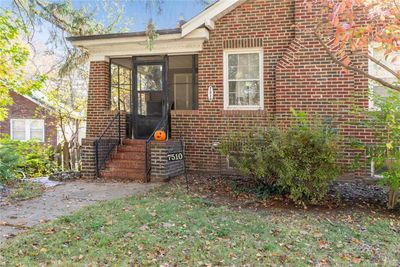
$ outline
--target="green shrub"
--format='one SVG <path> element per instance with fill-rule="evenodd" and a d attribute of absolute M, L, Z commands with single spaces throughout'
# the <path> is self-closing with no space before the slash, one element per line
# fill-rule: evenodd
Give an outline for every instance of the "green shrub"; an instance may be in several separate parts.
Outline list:
<path fill-rule="evenodd" d="M 16 179 L 18 175 L 18 166 L 20 162 L 20 158 L 19 156 L 10 146 L 6 145 L 0 145 L 0 185 L 3 184 L 7 183 Z"/>
<path fill-rule="evenodd" d="M 244 175 L 252 177 L 258 183 L 263 185 L 274 186 L 278 177 L 279 169 L 276 167 L 282 164 L 282 158 L 279 154 L 279 143 L 281 134 L 277 128 L 273 127 L 270 127 L 265 130 L 263 129 L 254 129 L 248 132 L 238 132 L 232 133 L 226 136 L 221 143 L 221 152 L 228 157 L 230 164 Z"/>
<path fill-rule="evenodd" d="M 265 129 L 253 130 L 247 133 L 237 133 L 228 135 L 221 143 L 221 152 L 228 157 L 233 166 L 244 175 L 249 176 L 257 183 L 270 186 L 276 192 L 287 192 L 289 197 L 297 203 L 316 203 L 325 197 L 330 183 L 340 172 L 338 161 L 338 134 L 328 126 L 315 120 L 310 122 L 303 113 L 294 113 L 297 121 L 287 129 L 278 129 L 272 126 Z"/>
<path fill-rule="evenodd" d="M 8 148 L 12 150 L 14 154 L 18 155 L 20 159 L 17 166 L 27 177 L 35 177 L 47 175 L 57 170 L 57 165 L 54 159 L 54 151 L 52 147 L 48 145 L 34 141 L 36 140 L 22 141 L 12 140 L 8 137 L 0 138 L 0 146 Z"/>
<path fill-rule="evenodd" d="M 389 192 L 388 207 L 390 209 L 394 209 L 398 202 L 400 186 L 400 92 L 391 91 L 388 96 L 382 97 L 375 95 L 373 99 L 376 110 L 372 112 L 368 112 L 367 115 L 368 120 L 366 124 L 371 129 L 373 129 L 375 140 L 375 144 L 364 144 L 367 154 L 374 163 L 376 170 L 381 166 L 385 172 L 382 173 L 383 177 L 380 181 L 380 185 L 389 186 L 390 190 Z"/>
<path fill-rule="evenodd" d="M 289 191 L 290 198 L 297 202 L 303 203 L 306 202 L 316 203 L 325 197 L 331 182 L 340 172 L 338 161 L 338 135 L 328 127 L 317 122 L 309 123 L 302 123 L 291 126 L 282 137 L 280 146 L 283 153 L 282 165 L 280 169 L 278 184 Z"/>

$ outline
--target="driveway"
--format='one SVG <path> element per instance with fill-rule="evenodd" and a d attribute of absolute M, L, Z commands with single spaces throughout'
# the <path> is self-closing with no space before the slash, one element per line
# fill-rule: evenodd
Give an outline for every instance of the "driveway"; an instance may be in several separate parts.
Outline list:
<path fill-rule="evenodd" d="M 73 181 L 47 189 L 42 196 L 34 199 L 24 201 L 14 204 L 4 206 L 0 206 L 0 243 L 13 236 L 17 233 L 25 230 L 33 225 L 51 220 L 61 216 L 70 214 L 84 206 L 90 205 L 100 201 L 104 201 L 144 193 L 158 185 L 155 183 L 148 184 L 134 183 L 102 182 Z"/>

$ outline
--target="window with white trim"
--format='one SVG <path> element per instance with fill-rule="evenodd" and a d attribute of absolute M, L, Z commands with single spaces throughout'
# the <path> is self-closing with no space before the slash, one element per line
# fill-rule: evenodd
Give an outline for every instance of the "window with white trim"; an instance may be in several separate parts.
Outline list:
<path fill-rule="evenodd" d="M 224 50 L 224 109 L 235 109 L 252 110 L 263 109 L 263 54 L 261 48 L 257 49 L 251 48 L 252 49 Z"/>
<path fill-rule="evenodd" d="M 369 53 L 376 59 L 391 69 L 395 71 L 400 71 L 400 52 L 394 52 L 388 55 L 383 54 L 385 51 L 376 44 L 371 44 L 369 48 Z M 386 97 L 390 95 L 390 89 L 381 85 L 374 81 L 370 80 L 369 85 L 370 89 L 369 108 L 371 110 L 375 110 L 376 108 L 373 102 L 374 96 Z M 395 76 L 383 68 L 371 61 L 369 61 L 369 74 L 373 75 L 373 76 L 381 78 L 387 82 L 391 83 L 398 82 Z"/>
<path fill-rule="evenodd" d="M 45 139 L 44 120 L 40 119 L 11 119 L 10 122 L 10 133 L 11 139 L 16 140 L 24 141 L 32 139 L 34 139 L 40 142 L 44 142 Z"/>

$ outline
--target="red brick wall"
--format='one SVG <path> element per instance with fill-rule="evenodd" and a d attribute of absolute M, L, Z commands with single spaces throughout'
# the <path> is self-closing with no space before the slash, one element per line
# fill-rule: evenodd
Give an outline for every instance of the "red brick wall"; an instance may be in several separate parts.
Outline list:
<path fill-rule="evenodd" d="M 195 111 L 172 111 L 172 131 L 173 137 L 183 136 L 186 144 L 186 155 L 188 167 L 193 170 L 220 170 L 227 163 L 212 146 L 225 133 L 231 131 L 238 131 L 257 126 L 267 125 L 272 118 L 287 124 L 287 119 L 290 114 L 290 107 L 300 110 L 332 117 L 341 117 L 337 120 L 351 120 L 350 113 L 354 104 L 365 108 L 369 105 L 367 96 L 368 80 L 353 73 L 343 74 L 339 66 L 335 65 L 321 49 L 311 31 L 306 31 L 297 27 L 304 26 L 308 29 L 313 29 L 315 22 L 312 16 L 306 9 L 303 0 L 249 0 L 216 22 L 214 30 L 210 31 L 210 38 L 199 55 L 199 108 Z M 224 111 L 223 96 L 223 60 L 224 40 L 262 39 L 262 46 L 264 53 L 264 111 Z M 368 131 L 351 126 L 341 125 L 341 129 L 348 141 L 350 136 L 360 136 L 366 139 L 370 137 Z M 211 84 L 215 87 L 213 102 L 207 102 L 207 89 Z M 367 70 L 367 61 L 355 56 L 353 62 Z M 345 157 L 348 161 L 355 155 L 351 149 L 347 148 L 345 152 Z"/>
<path fill-rule="evenodd" d="M 10 119 L 44 119 L 45 127 L 45 142 L 52 145 L 57 146 L 57 131 L 56 118 L 46 109 L 42 107 L 36 103 L 30 100 L 15 92 L 11 92 L 11 96 L 14 102 L 13 105 L 8 108 L 8 116 L 5 120 L 0 122 L 0 135 L 6 134 L 11 136 L 10 127 Z"/>
<path fill-rule="evenodd" d="M 294 36 L 294 6 L 292 0 L 273 0 L 271 1 L 248 1 L 220 19 L 215 24 L 215 29 L 210 32 L 210 40 L 204 44 L 203 50 L 199 55 L 199 74 L 199 107 L 197 111 L 172 111 L 172 133 L 174 137 L 183 136 L 186 146 L 186 155 L 188 167 L 193 170 L 218 170 L 226 165 L 226 161 L 212 146 L 225 132 L 245 130 L 253 127 L 266 126 L 273 117 L 275 110 L 275 70 L 277 62 L 284 54 Z M 230 111 L 224 110 L 223 71 L 223 61 L 224 41 L 231 40 L 245 40 L 248 39 L 257 40 L 262 39 L 264 58 L 264 111 Z M 215 86 L 213 102 L 207 102 L 207 90 L 210 85 Z"/>
<path fill-rule="evenodd" d="M 313 14 L 302 1 L 295 1 L 295 16 L 296 32 L 295 37 L 286 53 L 278 62 L 276 69 L 276 121 L 284 124 L 288 123 L 291 113 L 290 108 L 303 111 L 310 115 L 317 114 L 324 119 L 328 119 L 337 127 L 344 138 L 343 162 L 352 163 L 355 154 L 361 153 L 350 148 L 351 138 L 355 137 L 367 141 L 372 141 L 372 133 L 356 124 L 358 120 L 354 114 L 355 109 L 368 109 L 368 79 L 352 72 L 345 73 L 339 65 L 335 64 L 319 43 L 314 34 L 315 20 Z M 352 57 L 352 64 L 356 67 L 363 69 L 368 72 L 368 61 L 364 59 L 355 53 Z M 351 174 L 352 178 L 367 175 L 361 170 Z"/>

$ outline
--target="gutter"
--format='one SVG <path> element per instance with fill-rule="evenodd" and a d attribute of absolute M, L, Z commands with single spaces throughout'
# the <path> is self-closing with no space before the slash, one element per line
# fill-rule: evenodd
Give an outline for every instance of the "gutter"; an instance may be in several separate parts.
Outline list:
<path fill-rule="evenodd" d="M 71 42 L 76 41 L 96 40 L 107 39 L 119 38 L 130 37 L 140 37 L 147 36 L 147 35 L 146 31 L 141 31 L 139 32 L 118 33 L 102 34 L 96 35 L 76 36 L 67 37 L 66 39 Z M 174 34 L 181 33 L 181 29 L 180 28 L 176 28 L 174 29 L 167 29 L 157 30 L 156 33 L 160 35 Z"/>

